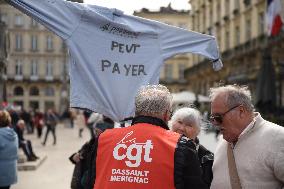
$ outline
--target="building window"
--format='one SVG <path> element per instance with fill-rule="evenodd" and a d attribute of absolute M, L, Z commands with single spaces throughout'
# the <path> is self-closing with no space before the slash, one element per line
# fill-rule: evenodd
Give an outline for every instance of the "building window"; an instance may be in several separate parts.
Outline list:
<path fill-rule="evenodd" d="M 15 46 L 15 50 L 18 51 L 22 51 L 23 38 L 21 34 L 16 34 L 15 39 L 15 44 L 16 42 Z"/>
<path fill-rule="evenodd" d="M 55 94 L 55 92 L 53 88 L 52 87 L 48 87 L 46 88 L 45 89 L 45 95 L 48 96 L 54 96 Z"/>
<path fill-rule="evenodd" d="M 8 24 L 8 18 L 7 14 L 3 13 L 1 14 L 0 15 L 0 21 L 5 22 L 3 23 Z"/>
<path fill-rule="evenodd" d="M 16 76 L 22 76 L 23 74 L 23 66 L 21 61 L 17 60 L 16 59 L 15 72 Z"/>
<path fill-rule="evenodd" d="M 216 7 L 217 17 L 217 21 L 221 21 L 221 6 L 219 2 L 218 2 Z"/>
<path fill-rule="evenodd" d="M 214 6 L 210 5 L 209 13 L 210 17 L 209 15 L 210 27 L 214 26 L 213 25 L 213 15 L 212 17 L 213 13 L 213 7 Z"/>
<path fill-rule="evenodd" d="M 249 41 L 251 38 L 251 21 L 252 20 L 248 19 L 246 21 L 246 29 L 245 27 L 246 31 L 246 41 Z"/>
<path fill-rule="evenodd" d="M 32 60 L 31 63 L 31 76 L 37 76 L 38 74 L 38 64 L 37 60 Z"/>
<path fill-rule="evenodd" d="M 194 32 L 195 28 L 195 16 L 192 16 L 192 22 L 191 27 L 193 28 L 191 28 Z"/>
<path fill-rule="evenodd" d="M 222 43 L 221 39 L 222 41 L 221 35 L 219 31 L 216 32 L 217 36 L 217 40 L 219 45 L 220 43 L 220 49 L 222 44 L 221 41 Z"/>
<path fill-rule="evenodd" d="M 172 64 L 165 64 L 165 79 L 168 80 L 172 80 L 173 67 Z"/>
<path fill-rule="evenodd" d="M 179 78 L 180 80 L 184 80 L 184 74 L 185 68 L 185 64 L 181 63 L 183 64 L 179 64 Z"/>
<path fill-rule="evenodd" d="M 67 46 L 65 42 L 63 40 L 62 43 L 61 48 L 62 52 L 66 52 L 67 50 Z"/>
<path fill-rule="evenodd" d="M 53 101 L 45 101 L 45 111 L 47 111 L 49 109 L 54 109 L 55 105 Z"/>
<path fill-rule="evenodd" d="M 246 6 L 250 6 L 251 4 L 251 0 L 243 0 L 243 1 L 245 5 Z"/>
<path fill-rule="evenodd" d="M 24 91 L 22 87 L 18 86 L 14 88 L 14 96 L 23 96 L 24 95 Z"/>
<path fill-rule="evenodd" d="M 35 27 L 33 28 L 38 27 L 38 22 L 31 18 L 31 27 Z"/>
<path fill-rule="evenodd" d="M 23 26 L 24 22 L 23 19 L 24 19 L 22 15 L 15 15 L 15 26 L 19 27 Z"/>
<path fill-rule="evenodd" d="M 19 100 L 13 102 L 13 104 L 14 106 L 23 107 L 23 101 L 17 101 Z"/>
<path fill-rule="evenodd" d="M 198 31 L 199 31 L 199 15 L 197 14 L 195 18 L 195 30 Z"/>
<path fill-rule="evenodd" d="M 46 47 L 47 51 L 52 51 L 53 49 L 53 40 L 52 36 L 47 36 L 46 41 Z"/>
<path fill-rule="evenodd" d="M 30 90 L 30 96 L 39 96 L 39 89 L 36 87 L 31 87 Z"/>
<path fill-rule="evenodd" d="M 264 13 L 262 12 L 261 11 L 258 15 L 258 32 L 259 34 L 263 34 L 264 32 L 265 26 Z"/>
<path fill-rule="evenodd" d="M 30 103 L 29 107 L 30 105 L 30 109 L 36 110 L 39 109 L 39 102 L 37 101 L 30 101 L 29 105 Z"/>
<path fill-rule="evenodd" d="M 213 35 L 213 30 L 210 26 L 208 29 L 208 35 Z"/>
<path fill-rule="evenodd" d="M 225 16 L 229 16 L 230 10 L 230 0 L 226 0 L 225 3 Z M 236 1 L 237 0 L 235 0 L 235 1 Z"/>
<path fill-rule="evenodd" d="M 199 13 L 198 16 L 199 20 L 198 18 L 198 31 L 201 32 L 202 28 L 202 22 L 203 24 L 202 19 L 203 18 L 201 13 Z"/>
<path fill-rule="evenodd" d="M 202 17 L 202 21 L 203 25 L 202 32 L 205 32 L 206 28 L 206 11 L 207 11 L 206 7 L 203 8 Z"/>
<path fill-rule="evenodd" d="M 53 76 L 53 63 L 51 61 L 47 61 L 46 68 L 46 76 Z"/>
<path fill-rule="evenodd" d="M 235 10 L 239 10 L 240 6 L 240 4 L 239 0 L 234 0 L 234 4 Z"/>
<path fill-rule="evenodd" d="M 227 51 L 230 47 L 230 35 L 229 31 L 226 31 L 225 38 L 226 36 L 225 43 L 225 48 Z"/>
<path fill-rule="evenodd" d="M 235 44 L 236 46 L 240 45 L 240 31 L 239 26 L 236 26 L 235 29 Z"/>
<path fill-rule="evenodd" d="M 69 64 L 67 62 L 63 62 L 65 63 L 62 63 L 62 79 L 64 80 L 68 80 L 69 74 L 68 75 L 69 71 Z"/>
<path fill-rule="evenodd" d="M 31 37 L 31 50 L 34 51 L 38 51 L 38 37 L 39 36 L 33 35 Z"/>

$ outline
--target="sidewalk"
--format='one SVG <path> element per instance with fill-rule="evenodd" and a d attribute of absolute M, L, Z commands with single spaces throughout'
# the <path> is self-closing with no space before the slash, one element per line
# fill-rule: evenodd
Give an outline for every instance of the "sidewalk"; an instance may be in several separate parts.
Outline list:
<path fill-rule="evenodd" d="M 37 139 L 35 135 L 25 135 L 26 138 L 31 140 L 36 153 L 39 156 L 47 155 L 47 159 L 34 171 L 18 171 L 18 182 L 16 185 L 12 185 L 11 189 L 70 189 L 70 183 L 74 165 L 69 161 L 68 157 L 73 153 L 77 151 L 85 142 L 89 140 L 90 136 L 89 131 L 85 127 L 83 134 L 83 138 L 78 138 L 78 128 L 74 128 L 72 129 L 68 128 L 63 125 L 58 125 L 56 130 L 57 134 L 57 145 L 55 146 L 52 145 L 53 139 L 51 135 L 49 137 L 46 146 L 41 145 L 42 140 Z M 217 143 L 214 133 L 205 134 L 202 130 L 199 136 L 199 138 L 202 144 L 207 148 L 213 152 L 215 151 Z"/>
<path fill-rule="evenodd" d="M 85 142 L 89 140 L 90 136 L 89 131 L 85 127 L 83 134 L 83 138 L 78 138 L 78 128 L 71 129 L 66 127 L 62 124 L 58 124 L 56 132 L 57 132 L 57 142 L 56 147 L 52 145 L 53 140 L 52 135 L 49 135 L 48 140 L 46 146 L 41 145 L 42 140 L 37 139 L 35 134 L 31 135 L 25 135 L 25 138 L 30 139 L 34 148 L 36 154 L 41 157 L 47 154 L 47 159 L 34 171 L 18 171 L 18 183 L 11 186 L 11 189 L 63 189 L 70 189 L 70 183 L 74 165 L 69 161 L 68 157 L 73 153 L 77 151 Z M 45 133 L 44 129 L 43 136 Z"/>

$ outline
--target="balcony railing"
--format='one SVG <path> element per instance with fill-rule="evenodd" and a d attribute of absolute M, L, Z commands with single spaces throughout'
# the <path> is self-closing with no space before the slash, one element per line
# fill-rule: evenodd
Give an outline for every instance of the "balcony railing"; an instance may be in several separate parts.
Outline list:
<path fill-rule="evenodd" d="M 47 81 L 53 81 L 54 79 L 54 77 L 52 76 L 46 76 L 45 79 Z"/>
<path fill-rule="evenodd" d="M 31 77 L 30 75 L 30 80 L 33 81 L 38 81 L 39 80 L 39 76 L 37 75 L 32 75 Z"/>
<path fill-rule="evenodd" d="M 23 75 L 16 75 L 15 78 L 15 80 L 20 81 L 24 80 L 23 79 Z"/>

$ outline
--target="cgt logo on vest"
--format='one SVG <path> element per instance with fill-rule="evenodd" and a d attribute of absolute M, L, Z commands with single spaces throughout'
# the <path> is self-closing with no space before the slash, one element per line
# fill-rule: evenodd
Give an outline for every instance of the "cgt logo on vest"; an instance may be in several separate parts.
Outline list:
<path fill-rule="evenodd" d="M 118 142 L 113 151 L 113 156 L 115 159 L 120 161 L 126 159 L 125 164 L 129 167 L 139 167 L 141 163 L 142 159 L 143 150 L 144 148 L 144 161 L 148 163 L 152 162 L 152 158 L 150 156 L 151 149 L 153 149 L 152 141 L 148 140 L 144 143 L 136 143 L 136 138 L 128 139 L 133 133 L 133 131 L 127 133 L 123 139 L 119 142 Z M 130 143 L 132 145 L 126 145 Z"/>

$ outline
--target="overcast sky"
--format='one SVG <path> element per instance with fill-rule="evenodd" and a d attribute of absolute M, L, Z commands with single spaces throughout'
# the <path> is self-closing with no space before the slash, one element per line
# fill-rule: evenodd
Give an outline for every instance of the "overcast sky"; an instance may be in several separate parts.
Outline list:
<path fill-rule="evenodd" d="M 139 10 L 143 8 L 147 8 L 151 10 L 157 10 L 162 6 L 167 6 L 171 1 L 172 6 L 174 9 L 183 10 L 188 10 L 190 7 L 188 3 L 188 0 L 84 0 L 84 2 L 90 4 L 94 4 L 110 8 L 116 8 L 124 11 L 125 13 L 132 14 L 134 10 Z"/>

